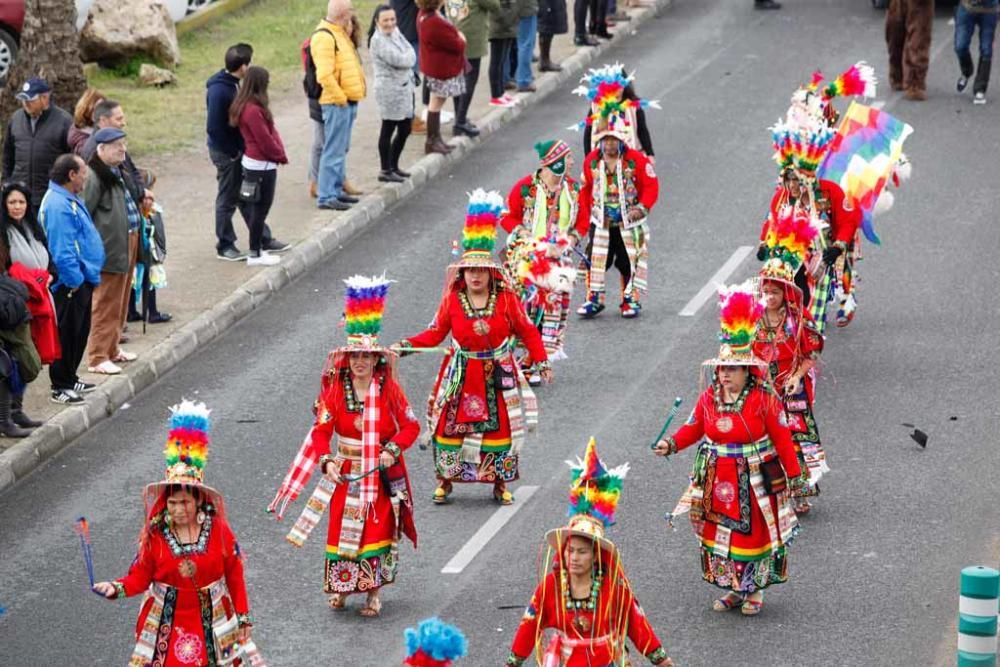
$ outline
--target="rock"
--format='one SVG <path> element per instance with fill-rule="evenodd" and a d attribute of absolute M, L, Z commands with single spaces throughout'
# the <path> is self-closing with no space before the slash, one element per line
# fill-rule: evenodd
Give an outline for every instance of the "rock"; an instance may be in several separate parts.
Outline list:
<path fill-rule="evenodd" d="M 169 70 L 146 63 L 141 65 L 138 76 L 138 81 L 140 86 L 149 87 L 159 87 L 175 83 L 176 79 L 175 75 Z"/>
<path fill-rule="evenodd" d="M 85 61 L 95 60 L 103 64 L 111 64 L 124 61 L 138 55 L 148 56 L 163 64 L 172 67 L 178 64 L 181 58 L 174 25 L 166 8 L 161 2 L 145 0 L 94 0 L 86 23 L 80 33 L 80 57 Z"/>

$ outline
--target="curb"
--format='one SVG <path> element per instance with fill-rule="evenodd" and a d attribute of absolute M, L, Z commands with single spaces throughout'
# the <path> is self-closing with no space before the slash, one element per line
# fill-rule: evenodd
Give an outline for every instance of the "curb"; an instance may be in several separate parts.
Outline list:
<path fill-rule="evenodd" d="M 511 108 L 493 110 L 480 120 L 481 137 L 474 139 L 463 137 L 448 140 L 455 148 L 450 155 L 427 155 L 412 166 L 410 179 L 401 184 L 387 184 L 380 187 L 345 214 L 329 221 L 331 213 L 318 214 L 313 221 L 327 221 L 318 231 L 293 246 L 279 265 L 265 269 L 238 287 L 233 293 L 173 333 L 128 367 L 127 372 L 109 379 L 88 395 L 85 404 L 64 409 L 27 437 L 0 453 L 0 493 L 11 487 L 95 425 L 116 412 L 122 405 L 262 304 L 295 279 L 334 254 L 353 236 L 381 217 L 388 207 L 410 196 L 449 165 L 462 160 L 484 140 L 545 99 L 564 83 L 580 75 L 588 64 L 626 39 L 633 30 L 670 5 L 673 0 L 659 0 L 634 14 L 626 30 L 616 33 L 613 38 L 597 47 L 578 51 L 561 63 L 563 70 L 557 73 L 547 73 L 536 78 L 537 91 Z"/>

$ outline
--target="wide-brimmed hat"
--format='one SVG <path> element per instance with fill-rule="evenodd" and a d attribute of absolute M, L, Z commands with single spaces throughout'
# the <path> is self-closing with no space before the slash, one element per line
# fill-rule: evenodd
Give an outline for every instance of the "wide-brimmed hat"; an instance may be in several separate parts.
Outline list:
<path fill-rule="evenodd" d="M 596 440 L 591 436 L 583 458 L 569 464 L 571 468 L 571 485 L 569 497 L 569 520 L 566 526 L 548 531 L 545 539 L 553 549 L 561 550 L 572 536 L 582 537 L 593 541 L 603 550 L 612 555 L 618 553 L 615 545 L 605 536 L 606 528 L 614 523 L 614 519 L 624 480 L 629 468 L 627 463 L 612 469 L 607 468 L 597 455 Z"/>
<path fill-rule="evenodd" d="M 466 217 L 462 234 L 460 259 L 451 265 L 452 268 L 484 268 L 501 270 L 494 256 L 497 238 L 497 226 L 504 209 L 504 198 L 496 191 L 487 191 L 479 187 L 470 194 Z"/>
<path fill-rule="evenodd" d="M 752 346 L 758 322 L 764 311 L 756 279 L 751 279 L 741 284 L 722 287 L 719 291 L 720 313 L 720 330 L 719 334 L 720 346 L 718 356 L 703 362 L 703 366 L 742 366 L 767 368 L 767 364 L 752 353 Z"/>
<path fill-rule="evenodd" d="M 204 469 L 208 458 L 209 442 L 208 432 L 210 425 L 209 417 L 210 411 L 204 403 L 183 400 L 180 404 L 170 407 L 169 431 L 164 451 L 166 470 L 164 480 L 148 484 L 143 493 L 150 508 L 165 490 L 178 485 L 199 491 L 212 503 L 218 505 L 221 500 L 221 493 L 204 483 Z"/>
<path fill-rule="evenodd" d="M 382 327 L 387 295 L 391 282 L 384 275 L 371 277 L 356 275 L 344 280 L 346 287 L 343 323 L 347 338 L 346 345 L 337 349 L 341 352 L 367 352 L 381 354 L 389 351 L 378 343 L 378 336 Z"/>

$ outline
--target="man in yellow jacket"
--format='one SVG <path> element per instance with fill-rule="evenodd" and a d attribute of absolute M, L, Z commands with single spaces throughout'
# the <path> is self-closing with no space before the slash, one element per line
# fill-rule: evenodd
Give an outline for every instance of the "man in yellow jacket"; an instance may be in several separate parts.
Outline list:
<path fill-rule="evenodd" d="M 316 68 L 316 77 L 322 91 L 319 101 L 322 112 L 324 128 L 324 142 L 318 173 L 318 205 L 320 209 L 345 210 L 359 200 L 344 193 L 343 189 L 348 148 L 359 102 L 366 94 L 366 82 L 360 58 L 350 37 L 352 8 L 350 0 L 329 0 L 326 17 L 320 22 L 310 40 L 310 53 Z"/>

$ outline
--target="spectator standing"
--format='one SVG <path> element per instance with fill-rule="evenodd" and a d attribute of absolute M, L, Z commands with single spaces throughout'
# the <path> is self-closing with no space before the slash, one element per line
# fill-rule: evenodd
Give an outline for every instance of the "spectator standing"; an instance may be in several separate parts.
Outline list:
<path fill-rule="evenodd" d="M 135 186 L 122 168 L 126 153 L 125 132 L 116 128 L 102 128 L 95 132 L 97 151 L 89 163 L 90 171 L 82 196 L 103 243 L 105 259 L 100 276 L 100 283 L 94 291 L 92 303 L 92 324 L 88 347 L 88 372 L 110 375 L 121 373 L 121 368 L 116 364 L 135 360 L 138 356 L 119 347 L 119 337 L 126 318 L 131 280 L 137 259 L 140 227 L 142 223 L 139 203 L 133 196 Z"/>
<path fill-rule="evenodd" d="M 379 182 L 401 182 L 410 174 L 399 169 L 399 160 L 411 130 L 415 106 L 412 68 L 417 59 L 414 49 L 397 27 L 395 12 L 390 5 L 382 4 L 375 7 L 368 36 L 368 49 L 372 58 L 375 77 L 375 96 L 381 118 L 381 126 L 378 144 L 380 163 Z"/>
<path fill-rule="evenodd" d="M 70 151 L 68 140 L 69 131 L 72 126 L 72 118 L 67 112 L 51 103 L 51 88 L 44 78 L 34 77 L 25 82 L 15 98 L 22 103 L 22 108 L 15 111 L 8 123 L 5 134 L 2 175 L 5 182 L 13 180 L 25 183 L 30 190 L 35 214 L 47 189 L 49 173 L 57 157 Z"/>
<path fill-rule="evenodd" d="M 465 75 L 467 62 L 465 57 L 466 39 L 453 24 L 443 17 L 440 11 L 445 0 L 418 0 L 419 13 L 417 21 L 419 34 L 420 66 L 430 93 L 427 118 L 427 130 L 425 146 L 425 153 L 449 154 L 453 148 L 442 139 L 440 128 L 442 108 L 449 97 L 460 97 L 466 92 Z M 459 20 L 465 18 L 469 10 L 464 6 L 458 16 Z"/>
<path fill-rule="evenodd" d="M 922 101 L 926 99 L 926 77 L 930 59 L 930 51 L 934 10 L 934 0 L 890 0 L 886 16 L 885 32 L 889 58 L 889 74 L 890 84 L 893 90 L 903 90 L 906 98 L 912 101 Z"/>
<path fill-rule="evenodd" d="M 539 0 L 516 0 L 516 9 L 518 16 L 514 59 L 516 63 L 514 78 L 517 85 L 517 91 L 529 93 L 536 91 L 532 69 L 532 59 L 534 51 L 538 26 Z"/>
<path fill-rule="evenodd" d="M 138 289 L 134 284 L 130 292 L 127 321 L 131 322 L 144 321 L 149 324 L 167 323 L 173 318 L 169 313 L 158 311 L 156 297 L 158 289 L 166 286 L 166 273 L 163 265 L 166 257 L 166 242 L 163 209 L 156 201 L 151 189 L 156 178 L 146 171 L 144 184 L 146 189 L 140 207 L 143 221 L 138 254 L 136 280 L 140 281 Z M 137 308 L 141 296 L 142 312 Z"/>
<path fill-rule="evenodd" d="M 574 44 L 577 46 L 597 46 L 598 42 L 595 38 L 591 37 L 588 32 L 588 13 L 597 9 L 592 9 L 592 5 L 596 5 L 596 0 L 574 0 Z"/>
<path fill-rule="evenodd" d="M 481 70 L 481 60 L 487 53 L 490 13 L 500 12 L 500 0 L 466 0 L 467 13 L 464 18 L 459 18 L 457 13 L 453 18 L 458 28 L 466 40 L 465 56 L 468 63 L 465 74 L 465 94 L 454 98 L 456 114 L 453 130 L 455 136 L 465 135 L 471 137 L 479 136 L 480 132 L 479 128 L 467 118 Z"/>
<path fill-rule="evenodd" d="M 126 116 L 119 102 L 105 98 L 96 104 L 93 113 L 95 131 L 105 128 L 113 128 L 125 132 L 127 125 Z M 137 202 L 142 198 L 144 178 L 127 151 L 122 166 L 122 170 L 131 177 L 128 183 L 133 187 L 132 194 Z M 89 162 L 93 157 L 98 147 L 93 132 L 84 143 L 79 153 L 85 162 Z"/>
<path fill-rule="evenodd" d="M 39 359 L 36 367 L 39 371 L 42 364 L 50 364 L 59 357 L 58 329 L 56 325 L 53 301 L 48 288 L 51 280 L 49 257 L 44 233 L 32 212 L 30 201 L 30 192 L 23 183 L 12 182 L 5 185 L 0 193 L 0 266 L 9 277 L 22 283 L 28 291 L 26 306 L 30 316 L 30 337 Z M 7 371 L 7 377 L 0 387 L 0 434 L 9 437 L 23 437 L 31 432 L 25 430 L 39 427 L 43 423 L 32 419 L 23 412 L 23 396 L 27 384 L 34 380 L 38 374 L 19 362 L 17 374 Z M 15 361 L 20 355 L 8 348 L 9 357 Z"/>
<path fill-rule="evenodd" d="M 68 143 L 70 148 L 75 154 L 80 155 L 85 143 L 95 130 L 94 112 L 96 105 L 106 97 L 97 89 L 88 87 L 81 96 L 74 107 L 73 124 L 68 133 Z"/>
<path fill-rule="evenodd" d="M 366 94 L 366 81 L 359 57 L 350 35 L 352 24 L 351 4 L 349 0 L 329 0 L 326 17 L 320 21 L 310 41 L 310 54 L 315 64 L 317 81 L 323 90 L 319 99 L 324 123 L 324 142 L 318 177 L 318 205 L 319 209 L 344 210 L 360 200 L 345 193 L 343 189 L 346 167 L 346 156 L 359 102 Z"/>
<path fill-rule="evenodd" d="M 226 261 L 241 261 L 247 256 L 236 247 L 237 237 L 231 221 L 238 208 L 244 221 L 249 225 L 244 203 L 239 201 L 239 192 L 242 176 L 241 159 L 243 152 L 242 138 L 238 129 L 229 125 L 229 110 L 252 58 L 253 50 L 249 44 L 239 43 L 228 48 L 225 55 L 225 67 L 206 81 L 207 129 L 207 141 L 210 158 L 216 168 L 218 187 L 215 206 L 216 248 L 217 258 Z M 263 245 L 266 250 L 273 253 L 283 252 L 288 249 L 288 245 L 272 237 L 270 229 L 265 225 L 263 236 Z"/>
<path fill-rule="evenodd" d="M 974 104 L 985 104 L 991 68 L 993 44 L 1000 0 L 961 0 L 956 8 L 954 42 L 954 47 L 959 61 L 961 73 L 956 86 L 958 92 L 963 92 L 967 86 L 969 78 L 975 73 L 975 81 L 973 86 Z M 970 48 L 973 33 L 978 26 L 979 31 L 979 54 L 978 67 L 974 68 Z"/>
<path fill-rule="evenodd" d="M 263 246 L 263 232 L 268 214 L 273 203 L 276 189 L 277 167 L 288 163 L 286 152 L 270 111 L 268 95 L 269 72 L 261 67 L 251 65 L 230 110 L 230 124 L 239 128 L 246 148 L 242 158 L 243 179 L 254 193 L 247 202 L 250 230 L 250 251 L 247 258 L 248 266 L 277 264 L 281 259 L 277 256 L 269 254 Z"/>
<path fill-rule="evenodd" d="M 558 72 L 562 70 L 561 66 L 553 61 L 551 55 L 551 49 L 554 36 L 568 33 L 567 0 L 539 0 L 538 27 L 539 51 L 539 70 L 543 72 Z"/>
<path fill-rule="evenodd" d="M 419 10 L 414 0 L 390 0 L 390 5 L 396 13 L 397 25 L 400 31 L 410 44 L 417 57 L 413 69 L 415 87 L 420 85 L 419 54 L 419 42 L 416 22 Z M 411 128 L 411 134 L 425 134 L 426 126 L 420 115 L 415 113 Z"/>
<path fill-rule="evenodd" d="M 47 236 L 48 250 L 56 277 L 51 287 L 55 308 L 61 355 L 49 368 L 52 402 L 59 404 L 76 404 L 84 401 L 80 394 L 92 391 L 96 385 L 79 380 L 77 372 L 87 347 L 91 326 L 93 289 L 100 283 L 105 257 L 103 244 L 81 195 L 87 182 L 89 169 L 80 156 L 66 154 L 59 157 L 53 165 L 48 191 L 40 206 L 40 220 Z"/>
<path fill-rule="evenodd" d="M 505 92 L 505 84 L 509 66 L 511 50 L 516 44 L 518 17 L 515 0 L 500 0 L 500 9 L 490 15 L 490 30 L 489 35 L 490 53 L 489 74 L 491 101 L 491 106 L 508 107 L 515 105 L 515 100 Z"/>

